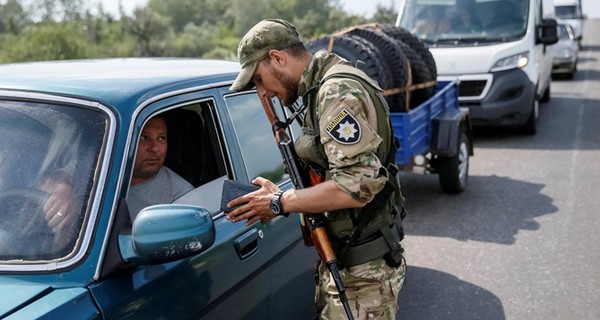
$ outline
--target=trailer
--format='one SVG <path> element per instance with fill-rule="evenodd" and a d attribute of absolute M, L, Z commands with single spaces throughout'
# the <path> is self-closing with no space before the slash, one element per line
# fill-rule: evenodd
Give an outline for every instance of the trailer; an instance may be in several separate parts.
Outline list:
<path fill-rule="evenodd" d="M 473 155 L 473 146 L 471 125 L 468 110 L 460 108 L 458 102 L 458 80 L 451 81 L 438 81 L 434 95 L 416 107 L 406 112 L 391 112 L 390 116 L 393 130 L 400 143 L 396 156 L 396 162 L 401 170 L 422 173 L 437 173 L 441 187 L 444 192 L 452 194 L 464 191 L 467 183 L 469 164 L 469 157 Z"/>
<path fill-rule="evenodd" d="M 465 190 L 468 175 L 469 157 L 473 155 L 473 147 L 471 122 L 468 109 L 459 107 L 459 80 L 447 77 L 443 79 L 438 77 L 436 62 L 427 45 L 408 30 L 394 25 L 377 23 L 347 27 L 328 35 L 321 36 L 306 43 L 306 47 L 313 53 L 323 50 L 334 53 L 351 62 L 380 85 L 389 109 L 393 130 L 400 142 L 396 155 L 396 162 L 401 170 L 437 174 L 442 188 L 446 193 L 459 193 Z"/>

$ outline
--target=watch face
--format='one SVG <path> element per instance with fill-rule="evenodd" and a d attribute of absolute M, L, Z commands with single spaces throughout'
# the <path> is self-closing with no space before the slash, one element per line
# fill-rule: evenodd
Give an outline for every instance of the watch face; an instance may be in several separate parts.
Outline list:
<path fill-rule="evenodd" d="M 281 208 L 279 201 L 277 197 L 275 197 L 271 199 L 270 204 L 270 210 L 271 210 L 273 214 L 278 215 L 280 214 Z"/>

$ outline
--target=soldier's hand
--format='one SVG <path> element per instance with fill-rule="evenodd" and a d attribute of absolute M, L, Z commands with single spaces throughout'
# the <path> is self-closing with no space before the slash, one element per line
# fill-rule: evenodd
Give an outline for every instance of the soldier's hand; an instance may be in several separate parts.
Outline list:
<path fill-rule="evenodd" d="M 275 217 L 272 213 L 269 206 L 271 198 L 272 198 L 275 192 L 280 191 L 274 183 L 267 179 L 260 177 L 253 179 L 252 184 L 258 185 L 262 186 L 259 190 L 246 194 L 231 201 L 227 204 L 228 208 L 235 208 L 227 214 L 226 218 L 234 222 L 238 222 L 242 220 L 246 220 L 245 226 L 250 225 L 259 220 L 264 224 Z"/>

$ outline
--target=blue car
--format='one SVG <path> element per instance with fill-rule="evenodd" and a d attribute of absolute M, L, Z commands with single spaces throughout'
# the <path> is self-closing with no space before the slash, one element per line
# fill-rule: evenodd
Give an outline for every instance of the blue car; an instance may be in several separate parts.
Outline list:
<path fill-rule="evenodd" d="M 297 216 L 275 218 L 264 225 L 258 222 L 248 226 L 226 220 L 220 205 L 224 180 L 247 182 L 258 176 L 268 177 L 283 189 L 292 187 L 258 96 L 254 90 L 233 93 L 228 89 L 240 69 L 236 62 L 189 59 L 131 58 L 2 64 L 0 69 L 0 319 L 308 319 L 314 317 L 313 295 L 314 289 L 313 267 L 317 258 L 314 248 L 304 246 Z M 140 131 L 149 119 L 160 114 L 167 120 L 169 142 L 165 165 L 190 182 L 195 188 L 172 203 L 155 205 L 130 213 L 127 200 Z M 45 216 L 50 195 L 44 186 L 57 180 L 69 182 L 75 192 L 72 210 L 76 214 L 72 224 L 60 237 Z M 282 117 L 286 110 L 277 104 L 278 111 Z"/>

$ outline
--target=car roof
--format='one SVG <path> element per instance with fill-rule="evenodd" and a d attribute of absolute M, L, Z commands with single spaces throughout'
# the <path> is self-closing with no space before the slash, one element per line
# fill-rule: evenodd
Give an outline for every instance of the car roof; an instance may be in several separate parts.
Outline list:
<path fill-rule="evenodd" d="M 183 58 L 113 58 L 105 59 L 70 60 L 0 64 L 0 89 L 32 91 L 79 97 L 97 101 L 120 108 L 128 106 L 134 108 L 141 102 L 162 94 L 166 92 L 214 84 L 220 84 L 231 83 L 239 71 L 239 63 L 230 61 Z"/>

